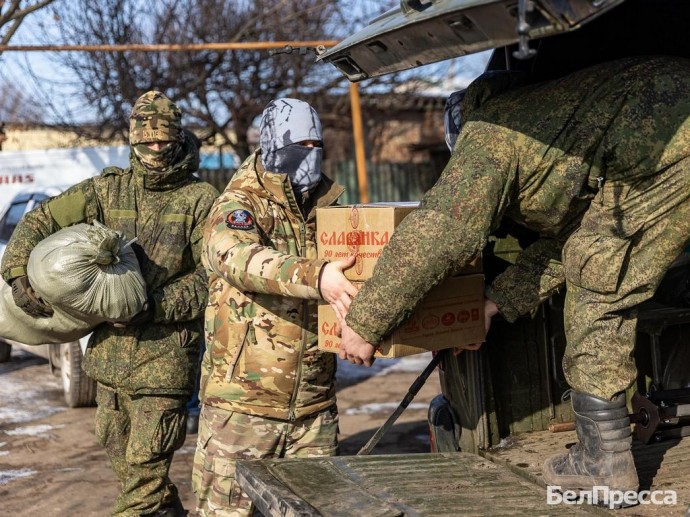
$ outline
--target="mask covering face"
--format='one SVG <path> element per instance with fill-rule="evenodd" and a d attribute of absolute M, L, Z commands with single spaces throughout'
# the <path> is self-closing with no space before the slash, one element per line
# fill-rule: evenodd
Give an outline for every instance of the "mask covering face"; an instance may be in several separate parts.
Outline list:
<path fill-rule="evenodd" d="M 272 171 L 286 173 L 294 189 L 299 192 L 304 193 L 312 191 L 317 185 L 321 179 L 322 149 L 318 147 L 310 147 L 298 144 L 292 144 L 274 152 L 274 163 Z"/>
<path fill-rule="evenodd" d="M 181 147 L 179 143 L 171 142 L 163 148 L 157 151 L 149 148 L 146 144 L 137 144 L 132 147 L 135 154 L 144 167 L 156 171 L 162 171 L 174 164 L 178 157 Z"/>
<path fill-rule="evenodd" d="M 139 97 L 134 104 L 130 117 L 130 144 L 135 155 L 144 167 L 148 169 L 161 172 L 176 163 L 181 154 L 184 138 L 181 123 L 181 111 L 169 98 L 159 91 L 152 90 Z M 169 144 L 157 151 L 149 148 L 146 144 L 156 142 Z"/>
<path fill-rule="evenodd" d="M 448 148 L 452 152 L 462 127 L 462 105 L 466 90 L 463 90 L 452 93 L 448 98 L 444 110 L 444 120 L 445 138 Z"/>
<path fill-rule="evenodd" d="M 270 172 L 287 174 L 294 190 L 304 194 L 312 191 L 321 180 L 322 148 L 299 145 L 305 141 L 322 141 L 322 136 L 320 120 L 314 109 L 306 102 L 295 99 L 286 98 L 273 101 L 267 106 L 263 113 L 260 126 L 260 138 L 261 158 L 264 168 Z"/>

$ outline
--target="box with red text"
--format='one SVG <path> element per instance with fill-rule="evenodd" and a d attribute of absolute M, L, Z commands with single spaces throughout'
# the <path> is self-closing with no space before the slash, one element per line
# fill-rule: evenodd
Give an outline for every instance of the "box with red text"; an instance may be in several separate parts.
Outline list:
<path fill-rule="evenodd" d="M 459 345 L 480 343 L 485 340 L 484 317 L 484 278 L 482 274 L 472 274 L 451 277 L 432 290 L 420 303 L 408 320 L 390 334 L 381 344 L 374 356 L 385 358 L 394 358 L 447 348 L 451 348 Z M 339 329 L 334 311 L 327 303 L 321 303 L 318 308 L 318 318 L 319 322 L 318 343 L 319 349 L 338 353 L 340 346 Z"/>
<path fill-rule="evenodd" d="M 352 254 L 356 256 L 355 265 L 345 271 L 346 277 L 353 281 L 363 281 L 370 278 L 375 265 L 395 229 L 403 219 L 418 207 L 418 202 L 390 202 L 356 205 L 347 205 L 318 208 L 316 212 L 317 242 L 318 259 L 341 260 Z M 460 272 L 463 274 L 477 273 L 481 271 L 481 260 L 476 260 Z"/>

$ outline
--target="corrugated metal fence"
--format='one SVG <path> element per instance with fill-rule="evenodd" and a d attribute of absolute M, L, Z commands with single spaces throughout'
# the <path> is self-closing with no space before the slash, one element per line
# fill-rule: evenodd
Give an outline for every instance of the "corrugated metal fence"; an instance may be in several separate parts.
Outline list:
<path fill-rule="evenodd" d="M 370 202 L 393 201 L 411 201 L 420 200 L 425 192 L 434 184 L 441 172 L 433 163 L 367 163 L 367 177 Z M 344 195 L 338 200 L 342 204 L 352 204 L 360 202 L 355 162 L 343 162 L 335 163 L 324 161 L 324 173 L 346 188 Z M 222 192 L 233 174 L 235 170 L 217 170 L 203 169 L 199 171 L 199 176 L 213 185 Z"/>

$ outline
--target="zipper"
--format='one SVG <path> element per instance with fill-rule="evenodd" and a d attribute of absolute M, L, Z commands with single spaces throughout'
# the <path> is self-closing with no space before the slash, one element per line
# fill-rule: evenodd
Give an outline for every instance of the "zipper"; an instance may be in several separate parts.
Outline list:
<path fill-rule="evenodd" d="M 302 371 L 302 361 L 304 356 L 306 344 L 306 327 L 308 323 L 308 300 L 302 301 L 302 326 L 300 343 L 300 347 L 296 369 L 295 381 L 290 402 L 288 420 L 293 423 L 296 419 L 295 410 L 297 395 L 301 381 Z M 306 227 L 302 216 L 299 224 L 300 232 L 300 256 L 304 256 L 306 248 Z"/>
<path fill-rule="evenodd" d="M 256 343 L 255 330 L 252 322 L 249 321 L 245 330 L 243 339 L 231 359 L 232 361 L 232 367 L 226 371 L 224 382 L 227 383 L 231 383 L 237 372 L 238 366 L 242 353 L 246 352 L 246 348 Z"/>

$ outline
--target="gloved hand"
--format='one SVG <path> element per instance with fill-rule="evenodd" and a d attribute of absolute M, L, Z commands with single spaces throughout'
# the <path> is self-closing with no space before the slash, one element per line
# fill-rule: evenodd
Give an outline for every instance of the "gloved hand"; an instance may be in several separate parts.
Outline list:
<path fill-rule="evenodd" d="M 114 327 L 121 328 L 129 326 L 140 325 L 144 324 L 153 320 L 155 312 L 155 303 L 153 298 L 149 298 L 145 303 L 141 311 L 138 313 L 128 321 L 120 322 L 116 322 L 112 323 Z"/>
<path fill-rule="evenodd" d="M 41 317 L 49 317 L 53 315 L 53 310 L 51 306 L 45 302 L 36 294 L 31 285 L 27 275 L 15 278 L 11 283 L 12 294 L 15 304 L 26 313 L 31 316 L 36 318 Z"/>

